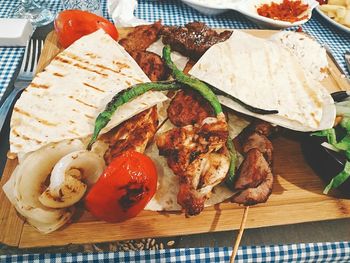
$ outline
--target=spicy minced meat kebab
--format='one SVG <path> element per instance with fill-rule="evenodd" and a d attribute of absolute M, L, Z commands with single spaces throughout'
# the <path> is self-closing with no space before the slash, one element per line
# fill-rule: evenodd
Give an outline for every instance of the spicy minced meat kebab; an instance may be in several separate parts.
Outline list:
<path fill-rule="evenodd" d="M 150 25 L 143 25 L 135 27 L 125 38 L 119 40 L 119 44 L 121 44 L 125 49 L 134 59 L 149 78 L 152 81 L 166 80 L 169 76 L 169 72 L 166 67 L 161 57 L 154 53 L 146 50 L 149 46 L 159 39 L 159 34 L 162 27 L 161 22 L 159 21 L 155 23 Z"/>
<path fill-rule="evenodd" d="M 180 90 L 175 96 L 172 100 L 167 110 L 167 113 L 170 120 L 174 125 L 179 126 L 191 125 L 201 123 L 205 118 L 210 117 L 215 117 L 212 109 L 208 102 L 203 99 L 197 92 L 189 90 Z"/>

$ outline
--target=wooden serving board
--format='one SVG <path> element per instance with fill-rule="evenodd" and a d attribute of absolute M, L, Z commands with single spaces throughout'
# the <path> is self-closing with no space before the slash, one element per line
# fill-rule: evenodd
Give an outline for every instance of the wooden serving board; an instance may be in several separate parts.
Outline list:
<path fill-rule="evenodd" d="M 79 209 L 71 223 L 59 230 L 45 235 L 40 233 L 21 219 L 1 189 L 0 191 L 0 242 L 9 245 L 23 248 L 28 247 L 55 246 L 60 245 L 90 243 L 150 237 L 161 237 L 230 230 L 239 228 L 244 210 L 242 206 L 230 203 L 223 203 L 207 208 L 198 216 L 187 218 L 180 212 L 158 212 L 144 211 L 136 217 L 121 223 L 109 223 L 98 221 L 83 209 Z M 344 218 L 350 217 L 350 200 L 333 197 L 321 194 L 325 185 L 306 163 L 302 155 L 299 143 L 289 136 L 281 136 L 273 140 L 274 150 L 274 168 L 275 180 L 272 194 L 267 203 L 251 206 L 245 228 L 251 228 Z M 60 50 L 57 45 L 57 37 L 53 32 L 48 35 L 38 66 L 38 71 L 42 70 Z M 349 85 L 340 77 L 340 73 L 330 59 L 330 75 L 323 83 L 330 88 L 330 92 L 345 89 L 350 89 Z M 0 187 L 6 182 L 17 164 L 17 160 L 8 160 L 2 178 Z M 247 30 L 247 32 L 260 37 L 268 37 L 275 31 L 257 30 Z M 121 35 L 125 34 L 128 30 L 122 30 Z"/>

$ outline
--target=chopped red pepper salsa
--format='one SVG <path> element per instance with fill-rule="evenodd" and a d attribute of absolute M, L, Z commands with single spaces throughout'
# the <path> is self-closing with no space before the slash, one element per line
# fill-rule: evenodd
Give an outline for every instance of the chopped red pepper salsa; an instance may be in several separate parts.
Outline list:
<path fill-rule="evenodd" d="M 277 20 L 292 22 L 292 23 L 298 21 L 302 20 L 308 17 L 308 15 L 306 15 L 299 17 L 301 14 L 307 10 L 309 6 L 308 4 L 304 4 L 299 0 L 293 1 L 287 0 L 283 0 L 283 2 L 278 4 L 278 3 L 273 2 L 270 4 L 264 4 L 260 6 L 257 10 L 258 14 L 261 16 L 267 17 L 272 19 Z"/>

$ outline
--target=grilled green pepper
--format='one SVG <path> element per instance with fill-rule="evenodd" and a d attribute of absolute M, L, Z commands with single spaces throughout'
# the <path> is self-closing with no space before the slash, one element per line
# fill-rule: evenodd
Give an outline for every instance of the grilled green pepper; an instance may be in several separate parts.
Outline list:
<path fill-rule="evenodd" d="M 100 113 L 96 119 L 95 124 L 94 131 L 87 148 L 90 150 L 93 144 L 97 139 L 99 134 L 104 127 L 108 124 L 112 117 L 114 113 L 119 107 L 133 99 L 151 90 L 158 91 L 173 90 L 180 89 L 180 85 L 176 82 L 172 81 L 166 81 L 162 82 L 155 82 L 143 83 L 134 85 L 127 89 L 117 93 L 107 105 L 104 111 Z"/>
<path fill-rule="evenodd" d="M 237 156 L 236 152 L 232 139 L 229 137 L 227 141 L 226 145 L 228 149 L 230 157 L 230 165 L 228 175 L 225 180 L 226 184 L 230 187 L 229 188 L 233 189 L 234 185 L 235 177 L 235 173 L 237 161 Z"/>
<path fill-rule="evenodd" d="M 223 114 L 222 108 L 220 102 L 215 94 L 207 84 L 203 82 L 196 78 L 186 75 L 182 71 L 178 69 L 171 59 L 171 50 L 169 45 L 166 45 L 163 49 L 163 58 L 165 62 L 170 69 L 172 75 L 175 80 L 195 90 L 201 94 L 211 105 L 213 107 L 214 111 L 217 116 Z M 230 157 L 230 162 L 229 173 L 227 177 L 228 183 L 232 187 L 233 185 L 236 166 L 236 162 L 237 158 L 235 149 L 231 138 L 229 137 L 227 141 L 226 145 L 229 151 Z"/>
<path fill-rule="evenodd" d="M 223 112 L 222 109 L 220 102 L 219 102 L 217 97 L 209 87 L 203 82 L 196 78 L 189 76 L 185 74 L 180 70 L 178 69 L 171 59 L 171 50 L 169 45 L 166 45 L 163 49 L 163 58 L 166 64 L 169 68 L 171 70 L 171 74 L 175 80 L 195 90 L 201 94 L 211 105 L 213 108 L 216 115 Z"/>

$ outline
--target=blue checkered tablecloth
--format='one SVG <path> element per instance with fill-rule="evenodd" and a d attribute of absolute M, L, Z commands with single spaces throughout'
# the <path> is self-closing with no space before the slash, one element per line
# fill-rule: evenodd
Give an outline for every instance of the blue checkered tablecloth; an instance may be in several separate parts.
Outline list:
<path fill-rule="evenodd" d="M 231 248 L 190 248 L 188 249 L 175 249 L 155 251 L 126 252 L 110 253 L 51 254 L 11 255 L 0 255 L 0 262 L 20 262 L 24 261 L 35 262 L 98 262 L 102 261 L 127 262 L 221 262 L 228 262 L 231 252 Z M 238 252 L 237 262 L 350 262 L 350 242 L 338 242 L 334 243 L 316 243 L 268 246 L 255 246 L 241 247 Z M 194 20 L 203 21 L 212 27 L 223 28 L 234 28 L 251 29 L 258 27 L 236 12 L 231 11 L 218 16 L 209 17 L 205 16 L 185 5 L 181 1 L 171 0 L 139 0 L 139 4 L 135 13 L 137 17 L 153 22 L 160 19 L 167 25 L 181 25 Z M 316 38 L 321 43 L 327 43 L 335 57 L 346 72 L 343 56 L 346 50 L 350 50 L 350 35 L 340 31 L 322 19 L 317 13 L 302 29 Z M 16 69 L 19 65 L 24 52 L 24 48 L 12 47 L 0 47 L 0 100 Z M 0 17 L 11 17 L 12 12 L 20 0 L 0 0 Z M 60 0 L 46 0 L 47 7 L 55 12 L 61 10 Z M 103 14 L 109 18 L 107 13 L 106 2 L 103 0 Z"/>
<path fill-rule="evenodd" d="M 227 12 L 218 16 L 206 16 L 187 6 L 179 0 L 138 0 L 138 7 L 135 13 L 137 17 L 153 22 L 162 19 L 163 23 L 169 25 L 182 25 L 188 22 L 196 20 L 206 22 L 210 27 L 225 28 L 232 28 L 249 29 L 258 28 L 255 24 L 246 19 L 245 17 L 234 11 Z M 333 54 L 345 72 L 350 75 L 346 68 L 343 56 L 346 50 L 350 50 L 350 35 L 334 27 L 316 13 L 310 21 L 303 26 L 303 30 L 316 38 L 321 43 L 326 43 L 330 48 Z M 24 52 L 24 48 L 9 47 L 9 48 L 0 47 L 0 100 L 9 83 L 13 77 L 14 73 L 20 62 Z M 21 0 L 0 0 L 0 18 L 5 17 L 11 17 L 12 12 Z M 42 0 L 39 2 L 45 2 L 48 8 L 57 13 L 61 8 L 61 0 Z M 104 16 L 110 18 L 107 13 L 106 0 L 101 2 Z"/>
<path fill-rule="evenodd" d="M 185 249 L 176 249 L 137 251 L 139 252 L 99 253 L 55 254 L 35 254 L 0 256 L 0 262 L 80 262 L 172 262 L 228 262 L 230 258 L 231 248 L 189 248 Z M 341 263 L 350 262 L 350 242 L 337 242 L 335 243 L 319 243 L 299 244 L 268 246 L 251 246 L 241 247 L 238 251 L 235 262 L 263 262 L 267 263 L 272 262 L 326 262 Z"/>

